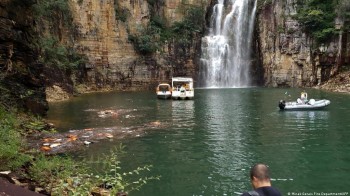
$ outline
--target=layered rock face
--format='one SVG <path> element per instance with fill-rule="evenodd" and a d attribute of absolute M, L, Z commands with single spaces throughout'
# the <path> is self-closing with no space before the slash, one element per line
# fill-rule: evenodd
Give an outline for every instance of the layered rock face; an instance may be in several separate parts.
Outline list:
<path fill-rule="evenodd" d="M 78 26 L 78 33 L 77 48 L 79 52 L 86 55 L 89 61 L 85 68 L 90 84 L 95 84 L 99 86 L 105 85 L 108 83 L 111 85 L 131 79 L 134 74 L 132 70 L 137 66 L 138 56 L 135 52 L 131 43 L 128 42 L 127 26 L 122 22 L 117 20 L 115 16 L 114 4 L 114 0 L 99 1 L 87 0 L 80 3 L 77 1 L 72 1 L 71 6 L 73 11 L 74 21 Z M 142 5 L 137 5 L 135 6 L 140 9 L 134 11 L 138 12 L 138 16 L 141 16 L 141 9 Z M 144 11 L 148 13 L 148 9 Z M 141 18 L 138 22 L 141 22 Z"/>
<path fill-rule="evenodd" d="M 2 104 L 12 107 L 18 106 L 17 107 L 31 112 L 37 114 L 45 114 L 48 109 L 48 104 L 45 99 L 45 87 L 44 80 L 42 76 L 43 70 L 43 65 L 36 63 L 37 53 L 33 46 L 33 37 L 35 37 L 33 20 L 30 9 L 27 9 L 35 2 L 30 0 L 23 2 L 14 4 L 14 1 L 10 0 L 0 0 L 0 72 L 0 95 Z"/>
<path fill-rule="evenodd" d="M 340 36 L 335 38 L 333 42 L 319 48 L 311 47 L 314 45 L 313 40 L 303 33 L 297 21 L 291 17 L 296 14 L 297 0 L 273 0 L 271 3 L 261 9 L 258 16 L 258 48 L 260 56 L 260 60 L 264 71 L 264 85 L 277 87 L 278 86 L 300 87 L 317 85 L 325 81 L 336 72 L 338 67 L 342 64 L 347 63 L 350 55 L 347 48 L 349 48 L 348 33 L 344 33 Z M 345 23 L 339 22 L 338 29 Z"/>
<path fill-rule="evenodd" d="M 296 13 L 296 8 L 293 0 L 281 1 L 277 0 L 262 9 L 258 16 L 259 20 L 258 26 L 259 32 L 259 46 L 264 72 L 264 79 L 265 85 L 274 86 L 291 86 L 293 87 L 314 84 L 317 78 L 315 78 L 317 71 L 315 66 L 312 61 L 310 54 L 310 40 L 301 30 L 297 21 L 294 20 L 290 17 Z"/>
<path fill-rule="evenodd" d="M 81 1 L 77 0 L 70 0 L 70 3 L 74 17 L 74 21 L 78 28 L 78 38 L 76 46 L 79 52 L 86 55 L 89 60 L 85 67 L 86 75 L 90 84 L 99 87 L 104 87 L 108 86 L 118 89 L 143 89 L 146 87 L 153 88 L 158 81 L 168 81 L 176 71 L 169 61 L 171 55 L 177 55 L 172 53 L 168 46 L 164 46 L 164 53 L 145 56 L 137 54 L 132 43 L 128 39 L 130 35 L 135 34 L 150 22 L 150 4 L 145 0 L 135 0 L 131 1 L 127 0 L 102 0 L 104 1 L 88 0 Z M 188 1 L 183 5 L 181 0 L 167 0 L 162 2 L 157 10 L 170 24 L 181 19 L 183 13 L 179 12 L 179 7 L 195 5 L 201 3 L 201 1 Z M 195 66 L 189 58 L 186 65 L 182 65 L 187 69 L 182 73 L 190 76 L 194 75 L 193 71 Z"/>

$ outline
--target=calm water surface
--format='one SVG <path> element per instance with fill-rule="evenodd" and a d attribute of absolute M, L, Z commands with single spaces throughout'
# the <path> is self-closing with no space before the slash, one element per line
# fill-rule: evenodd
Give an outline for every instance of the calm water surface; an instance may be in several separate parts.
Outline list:
<path fill-rule="evenodd" d="M 331 100 L 331 105 L 324 110 L 312 111 L 279 111 L 277 104 L 280 99 L 295 99 L 300 95 L 301 89 L 283 89 L 251 88 L 249 89 L 196 89 L 195 99 L 183 101 L 161 100 L 156 99 L 154 92 L 121 92 L 90 94 L 75 98 L 67 102 L 51 104 L 48 119 L 56 125 L 61 131 L 97 127 L 105 128 L 117 126 L 129 127 L 159 121 L 166 127 L 156 131 L 149 131 L 145 137 L 130 138 L 119 141 L 106 141 L 95 143 L 77 154 L 84 157 L 95 156 L 107 151 L 122 142 L 126 147 L 127 156 L 121 156 L 123 169 L 129 171 L 143 165 L 150 164 L 154 167 L 149 175 L 161 175 L 161 181 L 151 181 L 139 191 L 129 194 L 141 196 L 236 195 L 252 188 L 249 181 L 249 169 L 254 163 L 263 162 L 269 165 L 272 172 L 273 184 L 286 196 L 288 192 L 311 193 L 349 192 L 350 172 L 350 95 L 331 93 L 312 89 L 308 90 L 309 98 L 325 98 Z M 120 115 L 106 118 L 99 118 L 96 111 L 108 109 L 123 111 Z M 291 97 L 285 94 L 286 90 Z"/>

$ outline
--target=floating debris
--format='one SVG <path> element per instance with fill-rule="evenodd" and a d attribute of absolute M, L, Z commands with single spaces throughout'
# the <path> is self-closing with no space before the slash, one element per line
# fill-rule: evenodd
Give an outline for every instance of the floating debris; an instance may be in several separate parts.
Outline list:
<path fill-rule="evenodd" d="M 108 138 L 113 138 L 115 136 L 111 135 L 113 134 L 107 133 L 104 135 Z"/>
<path fill-rule="evenodd" d="M 68 137 L 68 141 L 73 141 L 77 140 L 77 135 L 74 135 L 70 134 L 66 137 Z"/>
<path fill-rule="evenodd" d="M 97 112 L 98 116 L 98 117 L 103 118 L 113 116 L 118 116 L 118 113 L 116 111 L 110 110 L 105 110 Z"/>
<path fill-rule="evenodd" d="M 88 146 L 89 144 L 97 142 L 99 140 L 110 139 L 120 139 L 136 137 L 141 137 L 151 130 L 157 130 L 163 128 L 170 125 L 170 124 L 157 121 L 153 121 L 137 126 L 124 127 L 120 126 L 99 128 L 90 128 L 70 130 L 65 133 L 43 133 L 38 135 L 31 139 L 29 145 L 35 148 L 39 148 L 39 149 L 47 154 L 52 154 L 63 153 L 69 151 L 73 151 L 77 150 L 85 145 Z"/>
<path fill-rule="evenodd" d="M 43 141 L 46 142 L 51 142 L 57 140 L 53 138 L 44 138 Z"/>
<path fill-rule="evenodd" d="M 87 109 L 83 111 L 90 112 L 95 112 L 99 110 L 96 109 Z"/>
<path fill-rule="evenodd" d="M 1 171 L 0 174 L 7 175 L 8 175 L 12 172 L 10 171 Z"/>
<path fill-rule="evenodd" d="M 155 122 L 151 122 L 150 125 L 155 126 L 160 126 L 161 125 L 160 121 L 153 121 Z"/>
<path fill-rule="evenodd" d="M 48 151 L 52 149 L 48 146 L 42 146 L 41 149 L 43 151 Z"/>
<path fill-rule="evenodd" d="M 60 146 L 62 144 L 60 143 L 54 143 L 50 145 L 50 148 L 54 148 Z"/>

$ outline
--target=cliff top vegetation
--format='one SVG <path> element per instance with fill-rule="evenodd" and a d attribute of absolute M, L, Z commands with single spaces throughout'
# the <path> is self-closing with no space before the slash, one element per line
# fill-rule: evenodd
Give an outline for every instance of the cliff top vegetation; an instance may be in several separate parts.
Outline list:
<path fill-rule="evenodd" d="M 295 17 L 299 22 L 305 32 L 313 38 L 314 38 L 318 45 L 330 41 L 336 33 L 337 34 L 341 29 L 336 29 L 336 19 L 337 17 L 344 21 L 350 20 L 350 13 L 349 15 L 350 6 L 350 2 L 346 0 L 297 0 L 297 13 Z M 346 25 L 343 27 L 347 28 Z"/>

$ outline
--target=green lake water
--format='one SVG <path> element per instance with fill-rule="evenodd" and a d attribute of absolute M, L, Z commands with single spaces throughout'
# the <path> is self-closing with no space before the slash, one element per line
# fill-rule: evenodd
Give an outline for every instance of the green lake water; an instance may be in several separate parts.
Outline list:
<path fill-rule="evenodd" d="M 237 195 L 251 189 L 249 178 L 249 169 L 254 163 L 261 162 L 266 163 L 271 169 L 272 184 L 280 190 L 284 195 L 302 193 L 308 194 L 337 193 L 349 192 L 350 172 L 350 95 L 337 93 L 333 93 L 312 89 L 307 89 L 310 98 L 331 100 L 331 105 L 322 110 L 310 111 L 279 111 L 278 104 L 279 99 L 294 100 L 300 95 L 301 89 L 245 88 L 247 89 L 195 89 L 195 100 L 178 101 L 157 99 L 154 92 L 120 92 L 100 93 L 84 95 L 65 102 L 50 104 L 48 120 L 54 123 L 59 130 L 68 131 L 73 129 L 141 126 L 150 122 L 160 121 L 165 127 L 158 130 L 148 131 L 145 136 L 112 141 L 106 140 L 95 143 L 76 153 L 80 157 L 97 156 L 122 143 L 125 147 L 126 155 L 121 157 L 123 170 L 129 171 L 143 165 L 154 165 L 149 175 L 161 175 L 160 181 L 151 181 L 139 191 L 129 194 L 139 196 L 178 196 L 207 195 Z M 124 112 L 117 116 L 101 118 L 95 112 L 101 110 L 119 110 Z"/>

